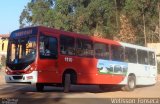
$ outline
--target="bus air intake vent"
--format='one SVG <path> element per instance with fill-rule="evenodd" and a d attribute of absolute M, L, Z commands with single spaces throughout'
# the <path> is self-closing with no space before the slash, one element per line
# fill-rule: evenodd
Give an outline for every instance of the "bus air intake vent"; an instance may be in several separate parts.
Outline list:
<path fill-rule="evenodd" d="M 22 79 L 23 76 L 13 76 L 13 79 L 18 80 Z"/>

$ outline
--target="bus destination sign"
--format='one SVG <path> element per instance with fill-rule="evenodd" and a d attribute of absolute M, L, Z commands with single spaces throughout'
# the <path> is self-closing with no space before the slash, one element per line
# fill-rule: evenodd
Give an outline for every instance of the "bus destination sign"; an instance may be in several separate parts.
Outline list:
<path fill-rule="evenodd" d="M 32 34 L 32 29 L 28 30 L 27 30 L 16 32 L 15 35 L 16 37 L 25 36 L 23 35 L 28 35 Z"/>
<path fill-rule="evenodd" d="M 23 28 L 25 29 L 20 29 L 13 32 L 12 32 L 10 37 L 12 38 L 16 38 L 25 37 L 31 35 L 36 35 L 37 33 L 37 29 L 35 28 Z"/>

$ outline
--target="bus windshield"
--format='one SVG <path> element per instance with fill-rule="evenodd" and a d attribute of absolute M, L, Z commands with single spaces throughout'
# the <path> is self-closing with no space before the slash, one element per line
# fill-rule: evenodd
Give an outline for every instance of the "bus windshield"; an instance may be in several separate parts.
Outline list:
<path fill-rule="evenodd" d="M 21 70 L 25 68 L 35 60 L 36 54 L 36 43 L 37 41 L 36 36 L 30 36 L 32 37 L 27 36 L 29 37 L 25 37 L 10 39 L 9 42 L 8 50 L 7 59 L 7 66 L 13 70 Z"/>

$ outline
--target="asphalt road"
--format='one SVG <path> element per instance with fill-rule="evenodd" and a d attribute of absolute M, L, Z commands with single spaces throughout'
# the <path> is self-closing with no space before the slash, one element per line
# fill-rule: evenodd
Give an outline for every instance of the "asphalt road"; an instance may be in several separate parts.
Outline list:
<path fill-rule="evenodd" d="M 129 92 L 121 91 L 121 89 L 114 89 L 108 92 L 102 92 L 97 85 L 76 85 L 71 87 L 71 92 L 69 93 L 63 93 L 63 88 L 53 87 L 45 87 L 45 88 L 44 92 L 37 92 L 35 87 L 34 85 L 16 84 L 4 84 L 0 85 L 0 98 L 3 98 L 2 101 L 6 98 L 13 98 L 18 99 L 20 103 L 17 104 L 31 104 L 29 103 L 38 104 L 50 103 L 67 104 L 82 104 L 82 102 L 88 104 L 86 103 L 99 104 L 107 104 L 107 98 L 160 98 L 160 80 L 156 85 L 152 86 L 139 87 L 134 90 L 135 91 Z M 160 99 L 159 102 L 160 104 Z"/>

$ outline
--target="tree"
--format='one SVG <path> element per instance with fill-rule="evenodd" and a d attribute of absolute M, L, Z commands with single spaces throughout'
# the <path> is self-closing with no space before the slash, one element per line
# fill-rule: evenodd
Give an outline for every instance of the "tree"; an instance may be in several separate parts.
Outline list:
<path fill-rule="evenodd" d="M 32 26 L 41 25 L 50 27 L 54 27 L 59 29 L 63 29 L 68 31 L 72 31 L 79 32 L 87 34 L 93 34 L 101 37 L 105 37 L 112 38 L 113 36 L 109 34 L 115 34 L 115 30 L 118 28 L 113 25 L 116 23 L 115 12 L 115 6 L 114 1 L 108 0 L 64 0 L 54 0 L 54 2 L 50 3 L 50 0 L 32 0 L 32 1 L 28 3 L 28 4 L 23 11 L 20 17 L 20 21 L 21 27 L 28 26 L 26 25 Z M 109 35 L 104 35 L 104 34 L 108 34 Z"/>
<path fill-rule="evenodd" d="M 125 3 L 125 5 L 123 9 L 123 12 L 129 19 L 134 28 L 136 28 L 137 40 L 136 44 L 137 43 L 143 45 L 145 44 L 145 36 L 146 38 L 146 43 L 149 39 L 150 41 L 151 35 L 155 30 L 155 29 L 157 22 L 156 23 L 157 19 L 157 7 L 156 7 L 158 0 L 126 0 Z"/>
<path fill-rule="evenodd" d="M 43 25 L 44 26 L 53 27 L 54 19 L 54 11 L 52 10 L 53 2 L 52 0 L 32 0 L 32 1 L 28 3 L 24 10 L 22 12 L 20 18 L 20 27 L 31 26 Z"/>
<path fill-rule="evenodd" d="M 134 28 L 129 20 L 126 15 L 121 14 L 120 19 L 120 29 L 119 34 L 117 34 L 114 38 L 114 40 L 121 41 L 129 43 L 135 43 L 136 41 L 136 29 Z"/>
<path fill-rule="evenodd" d="M 30 26 L 35 26 L 40 25 L 49 27 L 53 27 L 58 29 L 62 29 L 68 31 L 72 31 L 80 33 L 89 34 L 91 34 L 98 37 L 102 37 L 106 38 L 115 39 L 126 42 L 135 43 L 143 45 L 147 42 L 152 41 L 150 40 L 157 42 L 156 38 L 152 38 L 157 36 L 156 32 L 155 31 L 156 27 L 158 27 L 158 13 L 157 9 L 158 5 L 158 0 L 31 0 L 24 9 L 21 14 L 20 19 L 20 25 L 21 27 Z"/>

